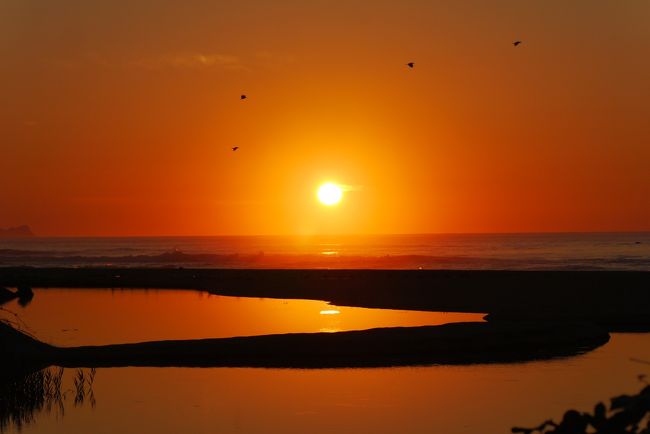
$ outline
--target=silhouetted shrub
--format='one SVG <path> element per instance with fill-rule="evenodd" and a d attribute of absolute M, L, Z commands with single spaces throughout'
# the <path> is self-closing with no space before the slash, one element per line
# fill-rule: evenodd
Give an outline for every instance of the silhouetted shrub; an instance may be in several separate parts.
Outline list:
<path fill-rule="evenodd" d="M 516 427 L 512 428 L 512 433 L 525 434 L 531 434 L 535 433 L 548 434 L 650 434 L 650 428 L 648 424 L 650 420 L 650 386 L 646 386 L 637 395 L 622 395 L 611 399 L 609 409 L 601 402 L 596 405 L 592 413 L 581 413 L 575 410 L 566 411 L 560 423 L 549 420 L 534 428 L 524 428 Z"/>

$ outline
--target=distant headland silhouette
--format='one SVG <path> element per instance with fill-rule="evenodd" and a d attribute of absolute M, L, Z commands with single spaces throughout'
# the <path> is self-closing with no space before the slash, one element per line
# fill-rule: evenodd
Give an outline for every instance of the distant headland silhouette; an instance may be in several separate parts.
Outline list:
<path fill-rule="evenodd" d="M 35 235 L 29 226 L 25 225 L 20 225 L 22 226 L 10 227 L 6 229 L 0 228 L 0 238 L 22 238 L 31 237 L 35 236 Z"/>

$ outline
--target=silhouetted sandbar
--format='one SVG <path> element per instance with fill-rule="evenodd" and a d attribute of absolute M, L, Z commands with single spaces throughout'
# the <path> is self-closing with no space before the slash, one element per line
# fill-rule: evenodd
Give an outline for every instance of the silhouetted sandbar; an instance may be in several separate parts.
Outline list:
<path fill-rule="evenodd" d="M 370 367 L 433 364 L 456 364 L 514 362 L 569 356 L 585 352 L 608 342 L 609 334 L 601 328 L 587 323 L 504 323 L 456 323 L 437 326 L 387 328 L 331 333 L 304 333 L 193 340 L 175 340 L 113 345 L 64 348 L 47 345 L 21 333 L 4 324 L 0 324 L 0 346 L 3 350 L 3 364 L 43 366 L 52 365 L 71 367 L 174 366 L 201 367 L 217 366 L 238 367 L 282 367 L 305 368 Z"/>
<path fill-rule="evenodd" d="M 613 330 L 650 330 L 650 272 L 620 271 L 525 271 L 473 270 L 356 270 L 264 269 L 193 269 L 171 268 L 41 268 L 17 267 L 13 268 L 0 268 L 0 286 L 62 287 L 79 288 L 165 288 L 205 290 L 213 294 L 235 296 L 326 300 L 337 305 L 376 308 L 405 309 L 456 312 L 489 312 L 492 319 L 516 320 L 549 318 L 591 321 Z"/>

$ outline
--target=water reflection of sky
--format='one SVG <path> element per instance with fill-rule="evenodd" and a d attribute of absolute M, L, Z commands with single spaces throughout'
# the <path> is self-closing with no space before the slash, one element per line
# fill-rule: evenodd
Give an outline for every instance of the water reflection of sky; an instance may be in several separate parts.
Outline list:
<path fill-rule="evenodd" d="M 400 432 L 462 434 L 480 432 L 508 432 L 513 425 L 532 426 L 551 417 L 557 419 L 570 407 L 585 411 L 615 395 L 637 392 L 641 386 L 636 375 L 648 372 L 648 366 L 629 361 L 633 358 L 650 361 L 650 334 L 613 334 L 609 343 L 585 355 L 565 359 L 514 364 L 412 367 L 372 369 L 320 369 L 316 370 L 205 368 L 128 368 L 98 369 L 91 391 L 94 405 L 75 404 L 75 370 L 67 371 L 63 387 L 66 414 L 36 404 L 31 419 L 22 427 L 23 434 L 142 433 L 170 434 L 180 432 L 205 433 L 290 434 L 308 432 L 316 434 L 369 432 L 380 434 Z M 36 290 L 33 303 L 23 310 L 14 303 L 9 305 L 37 336 L 70 345 L 95 342 L 204 337 L 258 332 L 323 331 L 396 325 L 418 325 L 480 318 L 480 315 L 459 315 L 430 312 L 408 312 L 340 307 L 316 301 L 213 297 L 190 291 Z M 4 431 L 13 434 L 20 432 L 10 423 Z M 9 402 L 0 394 L 0 403 Z"/>
<path fill-rule="evenodd" d="M 66 400 L 65 415 L 41 408 L 33 414 L 33 420 L 23 427 L 22 434 L 151 433 L 161 434 L 190 433 L 302 434 L 359 433 L 387 434 L 402 433 L 420 434 L 441 433 L 449 434 L 508 433 L 512 426 L 534 426 L 549 418 L 559 419 L 568 408 L 590 412 L 596 403 L 624 393 L 637 393 L 641 387 L 636 375 L 648 371 L 647 366 L 629 361 L 631 357 L 650 361 L 650 334 L 614 334 L 608 344 L 582 356 L 556 360 L 511 364 L 412 367 L 369 369 L 314 369 L 196 368 L 98 368 L 93 387 L 96 405 L 74 405 L 72 395 Z M 74 390 L 72 369 L 62 387 Z M 6 432 L 12 434 L 19 433 L 15 426 L 8 426 Z"/>
<path fill-rule="evenodd" d="M 211 296 L 202 292 L 179 290 L 119 290 L 97 289 L 36 289 L 33 301 L 27 308 L 21 308 L 14 302 L 5 307 L 17 313 L 32 334 L 47 342 L 65 346 L 92 345 L 172 339 L 191 339 L 303 332 L 331 332 L 381 327 L 434 325 L 462 321 L 481 321 L 483 314 L 471 314 L 371 309 L 335 306 L 322 301 L 269 299 Z"/>

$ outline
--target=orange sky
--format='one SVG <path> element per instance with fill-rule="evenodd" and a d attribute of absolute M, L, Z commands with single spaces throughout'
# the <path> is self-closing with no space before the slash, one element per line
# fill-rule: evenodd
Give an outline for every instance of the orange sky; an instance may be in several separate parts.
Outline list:
<path fill-rule="evenodd" d="M 611 1 L 385 1 L 381 0 L 77 1 L 4 0 L 0 10 L 0 227 L 27 223 L 40 235 L 165 235 L 575 231 L 650 230 L 650 4 L 647 0 Z M 341 204 L 327 209 L 315 200 L 315 189 L 326 180 L 352 186 Z M 525 42 L 515 49 L 510 43 L 517 38 Z M 239 93 L 249 94 L 249 100 L 239 102 Z M 415 60 L 414 71 L 404 64 Z"/>

